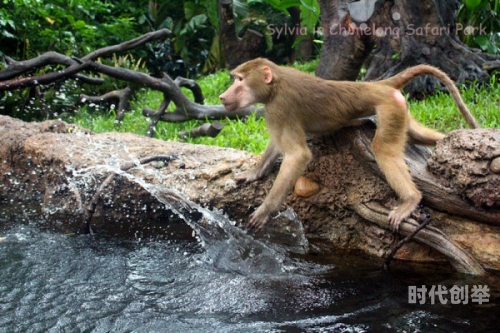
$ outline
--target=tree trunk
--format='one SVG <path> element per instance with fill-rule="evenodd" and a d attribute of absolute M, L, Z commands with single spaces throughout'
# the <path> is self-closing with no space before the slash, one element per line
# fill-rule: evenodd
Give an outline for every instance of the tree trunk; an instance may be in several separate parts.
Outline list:
<path fill-rule="evenodd" d="M 323 78 L 337 80 L 354 80 L 358 78 L 361 67 L 366 66 L 365 80 L 369 81 L 387 78 L 396 74 L 408 67 L 424 63 L 433 65 L 443 70 L 455 81 L 459 83 L 469 81 L 488 82 L 489 75 L 484 66 L 486 62 L 491 61 L 497 57 L 479 52 L 466 46 L 457 38 L 457 27 L 455 19 L 460 0 L 424 0 L 420 1 L 398 0 L 364 0 L 353 2 L 346 0 L 319 0 L 320 4 L 324 36 L 324 43 L 318 68 L 316 74 Z M 420 98 L 435 91 L 436 79 L 426 76 L 414 79 L 404 89 L 414 98 Z"/>
<path fill-rule="evenodd" d="M 189 227 L 177 218 L 173 212 L 180 212 L 193 223 L 202 223 L 208 208 L 216 208 L 215 214 L 225 214 L 243 226 L 251 212 L 261 203 L 273 184 L 276 173 L 260 181 L 244 185 L 235 183 L 234 175 L 255 166 L 257 158 L 248 153 L 231 149 L 161 141 L 125 133 L 92 134 L 85 130 L 61 121 L 48 121 L 41 123 L 27 123 L 0 115 L 0 198 L 0 223 L 31 223 L 67 233 L 90 232 L 118 235 L 154 236 L 191 235 Z M 454 131 L 440 142 L 434 151 L 415 146 L 408 146 L 406 160 L 417 185 L 423 194 L 423 206 L 417 210 L 415 216 L 430 215 L 431 223 L 397 253 L 399 259 L 419 261 L 442 261 L 446 259 L 459 271 L 481 275 L 485 268 L 500 269 L 500 130 L 491 129 Z M 387 220 L 388 211 L 399 202 L 376 166 L 370 146 L 375 128 L 371 122 L 360 126 L 344 128 L 333 136 L 308 140 L 314 157 L 305 174 L 303 183 L 313 184 L 311 192 L 298 187 L 288 196 L 286 204 L 296 212 L 310 241 L 322 248 L 367 253 L 376 257 L 386 256 L 400 239 L 417 228 L 418 222 L 412 217 L 401 224 L 399 234 L 391 232 Z M 291 228 L 290 215 L 282 214 L 272 220 L 257 236 L 275 241 L 275 234 L 299 235 L 298 229 Z M 147 164 L 151 156 L 159 156 L 161 161 Z"/>
<path fill-rule="evenodd" d="M 221 37 L 221 42 L 223 54 L 228 68 L 233 69 L 242 63 L 255 58 L 262 54 L 265 49 L 265 45 L 264 38 L 261 33 L 251 29 L 246 30 L 242 37 L 239 37 L 236 31 L 232 0 L 218 0 L 219 10 Z"/>

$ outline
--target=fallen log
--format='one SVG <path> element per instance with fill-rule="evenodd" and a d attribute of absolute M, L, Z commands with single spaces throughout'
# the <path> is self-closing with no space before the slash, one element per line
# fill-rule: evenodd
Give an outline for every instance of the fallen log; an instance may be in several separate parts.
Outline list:
<path fill-rule="evenodd" d="M 260 204 L 272 185 L 275 174 L 262 181 L 240 186 L 234 180 L 234 175 L 253 166 L 258 158 L 248 153 L 231 149 L 161 141 L 124 133 L 95 134 L 62 121 L 48 121 L 41 123 L 27 123 L 0 115 L 0 220 L 11 223 L 39 223 L 44 227 L 64 232 L 79 232 L 86 221 L 96 233 L 115 235 L 167 235 L 182 228 L 173 216 L 174 206 L 189 207 L 193 202 L 226 214 L 243 227 L 251 212 Z M 409 145 L 407 164 L 416 179 L 428 179 L 426 183 L 418 181 L 424 196 L 423 206 L 414 213 L 430 215 L 433 223 L 416 234 L 415 239 L 402 247 L 396 254 L 396 259 L 437 262 L 448 260 L 458 271 L 481 275 L 485 269 L 500 269 L 500 242 L 499 193 L 489 188 L 498 184 L 499 176 L 492 163 L 499 155 L 500 129 L 460 130 L 451 133 L 432 151 Z M 401 225 L 401 235 L 390 232 L 386 217 L 387 211 L 397 203 L 394 193 L 370 164 L 371 149 L 362 142 L 369 142 L 375 127 L 368 122 L 361 126 L 344 128 L 333 136 L 308 140 L 314 157 L 304 176 L 319 186 L 305 197 L 290 192 L 286 204 L 297 213 L 311 242 L 326 244 L 332 249 L 355 253 L 367 253 L 376 257 L 386 257 L 403 236 L 410 233 L 418 226 L 411 218 Z M 166 165 L 141 165 L 140 160 L 153 155 L 178 156 Z M 99 200 L 92 200 L 110 173 L 116 174 L 99 193 Z M 91 219 L 86 220 L 86 207 L 94 201 Z M 158 196 L 169 197 L 169 206 L 159 201 Z M 127 172 L 120 168 L 128 163 Z M 269 225 L 282 223 L 274 220 Z M 471 137 L 475 138 L 475 144 L 470 142 Z M 192 212 L 194 218 L 201 214 Z M 422 166 L 429 160 L 429 167 Z"/>

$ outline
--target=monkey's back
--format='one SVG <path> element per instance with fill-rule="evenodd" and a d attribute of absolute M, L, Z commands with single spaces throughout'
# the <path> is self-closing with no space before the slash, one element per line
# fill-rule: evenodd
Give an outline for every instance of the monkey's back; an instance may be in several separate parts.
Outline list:
<path fill-rule="evenodd" d="M 375 111 L 372 107 L 380 101 L 389 98 L 395 89 L 388 86 L 384 86 L 374 89 L 373 83 L 327 80 L 290 68 L 278 67 L 280 71 L 276 97 L 267 107 L 271 113 L 276 106 L 289 117 L 298 119 L 307 133 L 325 133 L 333 131 L 346 125 L 353 119 L 373 115 Z"/>

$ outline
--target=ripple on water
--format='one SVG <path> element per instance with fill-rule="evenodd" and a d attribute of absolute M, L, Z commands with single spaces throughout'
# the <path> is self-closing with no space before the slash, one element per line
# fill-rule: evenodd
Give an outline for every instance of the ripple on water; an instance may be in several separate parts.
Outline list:
<path fill-rule="evenodd" d="M 234 263 L 223 269 L 213 264 L 223 265 L 224 261 L 217 262 L 217 253 L 212 253 L 196 241 L 132 241 L 101 239 L 88 236 L 68 236 L 44 232 L 31 227 L 16 227 L 2 230 L 4 241 L 0 242 L 0 332 L 281 332 L 468 332 L 472 328 L 484 332 L 498 324 L 498 306 L 480 307 L 410 306 L 407 302 L 407 279 L 413 284 L 455 283 L 464 277 L 449 272 L 408 270 L 383 272 L 372 261 L 362 261 L 346 256 L 323 258 L 320 264 L 305 256 L 292 256 L 281 250 L 283 267 L 279 272 L 259 272 L 263 267 L 262 261 L 251 271 L 251 262 L 245 263 L 246 271 L 234 270 Z"/>

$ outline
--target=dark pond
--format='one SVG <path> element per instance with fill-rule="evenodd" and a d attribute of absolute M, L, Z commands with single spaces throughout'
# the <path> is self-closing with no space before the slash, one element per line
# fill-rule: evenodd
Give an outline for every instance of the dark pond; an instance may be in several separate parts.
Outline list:
<path fill-rule="evenodd" d="M 232 237 L 209 243 L 206 239 L 144 240 L 105 239 L 93 236 L 69 236 L 40 230 L 35 226 L 9 226 L 0 222 L 0 332 L 491 332 L 498 329 L 500 322 L 499 275 L 475 278 L 455 273 L 447 268 L 396 263 L 390 271 L 382 271 L 378 260 L 341 255 L 308 255 L 292 254 L 279 246 L 255 241 L 249 235 L 239 239 Z M 434 305 L 427 297 L 426 304 L 409 304 L 409 285 L 429 288 L 433 286 L 469 286 L 468 304 L 442 304 L 436 297 Z M 471 291 L 474 285 L 488 285 L 490 302 L 480 305 L 472 302 Z"/>

